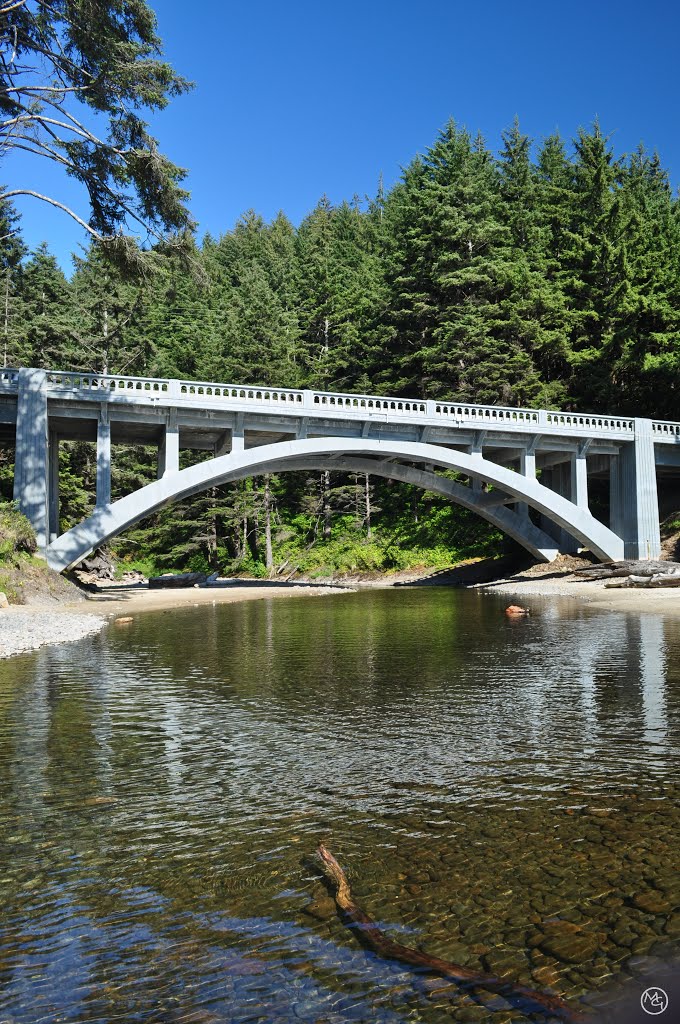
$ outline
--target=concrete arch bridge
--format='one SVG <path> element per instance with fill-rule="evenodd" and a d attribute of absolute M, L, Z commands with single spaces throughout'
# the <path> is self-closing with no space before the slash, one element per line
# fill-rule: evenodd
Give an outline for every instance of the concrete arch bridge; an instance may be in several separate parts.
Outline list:
<path fill-rule="evenodd" d="M 680 423 L 635 418 L 301 390 L 20 368 L 0 370 L 0 443 L 15 447 L 14 497 L 36 530 L 39 547 L 53 568 L 63 571 L 162 506 L 214 486 L 250 476 L 294 470 L 346 470 L 394 479 L 437 492 L 473 511 L 515 539 L 537 557 L 550 562 L 558 553 L 588 548 L 600 559 L 655 558 L 660 554 L 658 482 L 680 481 Z M 59 443 L 70 439 L 97 442 L 97 500 L 93 515 L 59 536 Z M 111 460 L 116 444 L 156 445 L 158 450 L 158 480 L 112 502 L 111 497 Z M 609 514 L 607 523 L 593 516 L 589 503 L 589 480 L 608 480 Z M 179 448 L 211 452 L 213 457 L 180 471 Z M 452 480 L 441 471 L 455 471 L 465 479 Z"/>

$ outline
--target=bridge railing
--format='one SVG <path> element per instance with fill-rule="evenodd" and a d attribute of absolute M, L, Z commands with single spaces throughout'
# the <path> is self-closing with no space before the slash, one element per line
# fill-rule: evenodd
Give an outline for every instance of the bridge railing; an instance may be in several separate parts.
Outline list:
<path fill-rule="evenodd" d="M 398 398 L 370 395 L 217 383 L 123 375 L 50 370 L 46 372 L 48 390 L 52 392 L 79 392 L 103 397 L 103 393 L 133 400 L 155 397 L 178 401 L 208 399 L 229 402 L 282 407 L 304 414 L 304 409 L 365 415 L 391 415 L 452 421 L 479 427 L 525 426 L 534 430 L 553 429 L 586 433 L 635 434 L 634 418 L 525 408 L 467 404 L 455 402 Z M 680 421 L 652 420 L 652 433 L 657 441 L 680 442 Z M 17 393 L 19 369 L 0 367 L 0 393 Z"/>
<path fill-rule="evenodd" d="M 264 402 L 272 402 L 292 404 L 303 404 L 305 392 L 300 390 L 274 388 L 255 386 L 242 386 L 180 380 L 176 382 L 171 382 L 179 397 L 198 398 L 202 397 L 221 398 L 233 401 Z"/>
<path fill-rule="evenodd" d="M 12 392 L 16 392 L 18 387 L 18 370 L 11 368 L 2 368 L 0 371 L 0 390 Z"/>
<path fill-rule="evenodd" d="M 654 437 L 661 438 L 676 438 L 680 439 L 680 422 L 670 421 L 666 421 L 652 420 L 652 432 Z"/>
<path fill-rule="evenodd" d="M 428 407 L 434 404 L 421 400 L 395 398 L 359 394 L 310 391 L 308 402 L 313 406 L 334 410 L 338 409 L 351 412 L 382 413 L 394 412 L 404 415 L 415 415 L 421 418 L 430 414 Z"/>
<path fill-rule="evenodd" d="M 575 413 L 566 413 L 555 411 L 547 411 L 545 422 L 550 426 L 554 426 L 589 431 L 599 431 L 623 433 L 634 433 L 635 427 L 634 419 L 628 418 Z"/>
<path fill-rule="evenodd" d="M 69 371 L 47 371 L 47 385 L 49 390 L 58 390 L 67 389 L 71 390 L 107 392 L 147 393 L 168 394 L 171 382 L 166 379 L 145 378 L 121 375 L 111 375 L 84 373 Z"/>

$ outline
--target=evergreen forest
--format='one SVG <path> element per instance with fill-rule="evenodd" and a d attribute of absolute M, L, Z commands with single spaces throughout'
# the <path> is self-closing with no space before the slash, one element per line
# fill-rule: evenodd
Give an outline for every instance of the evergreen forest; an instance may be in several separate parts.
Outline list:
<path fill-rule="evenodd" d="M 22 241 L 20 220 L 9 200 L 1 205 L 3 364 L 394 395 L 680 419 L 680 204 L 657 155 L 642 148 L 619 156 L 597 123 L 567 143 L 557 133 L 536 144 L 514 123 L 494 150 L 481 138 L 450 121 L 428 151 L 414 159 L 393 188 L 333 205 L 325 196 L 296 228 L 282 211 L 269 224 L 251 210 L 219 238 L 206 235 L 187 256 L 159 249 L 153 274 L 137 279 L 116 268 L 96 243 L 76 256 L 69 279 L 46 244 L 29 254 Z M 461 558 L 497 552 L 503 540 L 476 517 L 439 497 L 396 483 L 338 473 L 291 473 L 216 488 L 157 513 L 114 543 L 119 558 L 148 572 L 191 569 L 272 573 L 386 570 L 449 565 Z M 95 445 L 65 441 L 61 446 L 61 528 L 70 528 L 94 507 Z M 115 447 L 113 498 L 156 477 L 156 449 Z M 12 451 L 0 452 L 0 485 L 3 498 L 11 498 Z M 203 455 L 181 451 L 183 466 Z"/>

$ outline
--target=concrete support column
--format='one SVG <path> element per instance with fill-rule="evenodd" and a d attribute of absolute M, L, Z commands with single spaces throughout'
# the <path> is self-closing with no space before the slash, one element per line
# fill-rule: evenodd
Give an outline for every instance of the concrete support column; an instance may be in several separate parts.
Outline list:
<path fill-rule="evenodd" d="M 244 451 L 244 415 L 240 413 L 236 415 L 231 437 L 231 452 Z"/>
<path fill-rule="evenodd" d="M 42 370 L 24 368 L 19 370 L 18 383 L 15 464 L 13 497 L 20 510 L 30 521 L 35 532 L 39 551 L 43 551 L 48 543 L 49 525 L 48 492 L 49 494 L 47 383 L 46 373 Z"/>
<path fill-rule="evenodd" d="M 158 479 L 179 471 L 179 430 L 176 410 L 172 409 L 169 413 L 158 451 Z"/>
<path fill-rule="evenodd" d="M 474 440 L 469 450 L 471 454 L 475 454 L 481 456 L 483 459 L 483 448 L 486 435 L 486 431 L 477 431 L 474 436 Z M 482 481 L 480 477 L 476 476 L 472 478 L 472 491 L 478 495 L 482 493 Z"/>
<path fill-rule="evenodd" d="M 532 480 L 536 480 L 536 457 L 533 448 L 528 448 L 521 452 L 520 459 L 519 470 L 522 476 Z M 525 519 L 529 517 L 529 506 L 524 502 L 517 502 L 515 506 L 516 513 Z"/>
<path fill-rule="evenodd" d="M 97 464 L 96 487 L 96 508 L 103 508 L 110 504 L 111 500 L 111 440 L 110 425 L 107 406 L 102 403 L 98 420 L 97 435 Z"/>
<path fill-rule="evenodd" d="M 571 457 L 571 489 L 572 501 L 580 508 L 588 509 L 588 494 L 587 463 L 586 456 L 580 453 Z"/>
<path fill-rule="evenodd" d="M 660 557 L 660 539 L 659 516 L 654 445 L 651 420 L 636 418 L 634 440 L 621 446 L 620 455 L 612 457 L 610 473 L 611 527 L 624 541 L 624 558 L 653 559 Z"/>
<path fill-rule="evenodd" d="M 570 461 L 557 464 L 548 469 L 543 469 L 541 477 L 541 483 L 548 487 L 556 493 L 569 500 L 573 500 L 572 491 L 572 469 Z M 555 539 L 561 553 L 575 553 L 578 549 L 578 542 L 568 532 L 545 517 L 541 516 L 541 527 Z"/>
<path fill-rule="evenodd" d="M 49 478 L 48 484 L 49 506 L 49 513 L 48 534 L 50 543 L 58 537 L 59 533 L 59 437 L 55 431 L 50 430 L 48 442 Z"/>
<path fill-rule="evenodd" d="M 609 525 L 611 530 L 619 536 L 623 538 L 624 532 L 622 490 L 622 476 L 621 455 L 609 457 L 609 490 L 610 506 Z"/>

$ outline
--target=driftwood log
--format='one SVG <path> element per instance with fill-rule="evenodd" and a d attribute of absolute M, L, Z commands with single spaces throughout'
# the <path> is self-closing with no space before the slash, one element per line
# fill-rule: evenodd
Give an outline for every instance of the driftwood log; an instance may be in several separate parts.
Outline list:
<path fill-rule="evenodd" d="M 574 1010 L 558 997 L 545 993 L 435 957 L 392 940 L 382 931 L 369 915 L 354 902 L 346 875 L 335 858 L 324 845 L 320 844 L 317 851 L 322 863 L 324 872 L 332 887 L 336 904 L 345 921 L 356 928 L 356 934 L 361 942 L 382 957 L 405 963 L 419 969 L 465 985 L 499 993 L 507 998 L 519 1000 L 528 1008 L 551 1015 L 571 1024 L 588 1020 L 584 1015 Z"/>
<path fill-rule="evenodd" d="M 645 577 L 649 577 L 666 575 L 671 576 L 680 574 L 680 563 L 671 561 L 649 560 L 623 560 L 584 567 L 576 571 L 574 575 L 591 579 L 608 579 L 618 577 L 626 577 L 631 575 Z"/>
<path fill-rule="evenodd" d="M 200 572 L 191 572 L 179 574 L 167 574 L 162 576 L 149 578 L 148 584 L 150 589 L 159 589 L 192 587 L 196 585 L 201 585 L 205 583 L 207 579 L 207 574 Z"/>
<path fill-rule="evenodd" d="M 586 567 L 578 571 L 576 575 L 592 580 L 610 580 L 605 584 L 605 588 L 648 588 L 652 589 L 680 587 L 680 563 L 665 561 L 645 560 L 647 561 L 627 560 L 626 561 L 605 563 L 600 565 Z"/>

